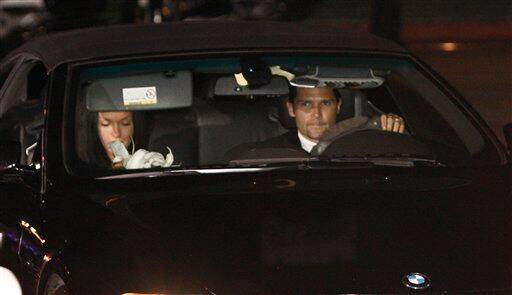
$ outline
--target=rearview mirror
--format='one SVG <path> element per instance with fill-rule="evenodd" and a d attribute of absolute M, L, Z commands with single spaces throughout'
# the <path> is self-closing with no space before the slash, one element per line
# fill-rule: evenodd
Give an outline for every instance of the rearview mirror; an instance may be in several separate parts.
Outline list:
<path fill-rule="evenodd" d="M 221 77 L 217 79 L 214 90 L 214 95 L 219 96 L 258 96 L 258 95 L 270 97 L 277 97 L 285 95 L 288 95 L 289 91 L 288 81 L 286 78 L 279 76 L 272 76 L 269 84 L 263 85 L 259 87 L 255 88 L 251 88 L 248 86 L 240 86 L 236 81 L 235 77 L 232 76 L 228 77 Z"/>
<path fill-rule="evenodd" d="M 18 164 L 20 161 L 20 156 L 21 146 L 19 142 L 15 141 L 0 141 L 0 168 L 6 167 L 13 164 Z"/>

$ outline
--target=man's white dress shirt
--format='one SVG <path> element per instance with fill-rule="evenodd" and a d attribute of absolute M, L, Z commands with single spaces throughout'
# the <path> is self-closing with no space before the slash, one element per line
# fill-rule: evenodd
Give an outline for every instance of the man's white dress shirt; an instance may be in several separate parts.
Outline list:
<path fill-rule="evenodd" d="M 301 145 L 302 148 L 309 153 L 310 153 L 313 147 L 316 146 L 317 143 L 309 139 L 300 133 L 300 131 L 296 131 L 298 132 L 298 137 L 300 141 Z"/>

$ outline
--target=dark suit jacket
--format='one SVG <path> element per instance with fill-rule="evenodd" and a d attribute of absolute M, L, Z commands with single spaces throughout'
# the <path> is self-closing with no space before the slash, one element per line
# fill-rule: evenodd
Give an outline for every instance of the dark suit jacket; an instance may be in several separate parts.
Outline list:
<path fill-rule="evenodd" d="M 297 157 L 302 156 L 306 157 L 310 155 L 302 149 L 296 128 L 279 136 L 267 139 L 267 140 L 260 142 L 245 143 L 234 147 L 226 153 L 227 161 L 237 159 L 250 158 L 254 157 L 263 158 L 265 154 L 275 157 L 278 156 L 286 156 Z"/>

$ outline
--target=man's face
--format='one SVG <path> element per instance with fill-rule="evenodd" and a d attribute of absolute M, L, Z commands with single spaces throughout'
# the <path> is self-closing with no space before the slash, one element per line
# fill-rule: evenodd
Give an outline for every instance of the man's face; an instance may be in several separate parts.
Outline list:
<path fill-rule="evenodd" d="M 301 134 L 313 141 L 318 142 L 323 133 L 336 123 L 336 117 L 340 110 L 341 105 L 336 98 L 332 88 L 327 87 L 311 88 L 303 88 L 300 87 L 296 88 L 297 92 L 293 104 L 291 102 L 287 102 L 287 106 L 290 116 L 294 117 L 297 127 Z"/>

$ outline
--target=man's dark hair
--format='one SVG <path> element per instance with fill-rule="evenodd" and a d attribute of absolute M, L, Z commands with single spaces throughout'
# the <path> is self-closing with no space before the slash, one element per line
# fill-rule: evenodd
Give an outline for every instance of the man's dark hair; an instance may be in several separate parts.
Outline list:
<path fill-rule="evenodd" d="M 289 90 L 288 101 L 289 99 L 290 103 L 294 103 L 294 100 L 297 94 L 297 90 L 295 89 L 298 87 L 292 86 L 290 84 Z M 341 95 L 337 89 L 336 88 L 332 88 L 335 96 L 338 102 L 338 104 L 341 100 Z"/>

